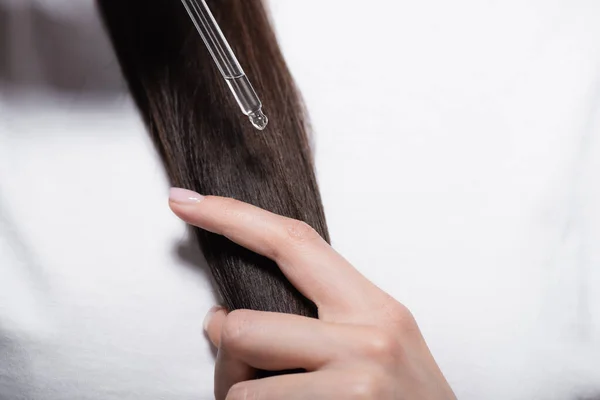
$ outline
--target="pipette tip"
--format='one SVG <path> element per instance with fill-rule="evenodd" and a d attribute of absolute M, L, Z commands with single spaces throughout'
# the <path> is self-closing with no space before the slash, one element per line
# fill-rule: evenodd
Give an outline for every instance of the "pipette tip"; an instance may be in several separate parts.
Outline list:
<path fill-rule="evenodd" d="M 253 126 L 257 129 L 261 131 L 265 129 L 267 127 L 268 123 L 268 119 L 266 115 L 261 111 L 263 110 L 259 110 L 249 114 L 248 116 Z"/>

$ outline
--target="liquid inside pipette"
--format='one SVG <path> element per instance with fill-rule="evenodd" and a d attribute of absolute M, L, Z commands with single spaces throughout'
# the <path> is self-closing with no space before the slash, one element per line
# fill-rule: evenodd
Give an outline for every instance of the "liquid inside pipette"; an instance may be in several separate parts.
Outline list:
<path fill-rule="evenodd" d="M 226 78 L 226 81 L 238 104 L 243 113 L 249 117 L 250 121 L 255 128 L 262 131 L 267 127 L 268 119 L 262 110 L 262 104 L 250 82 L 244 73 L 240 76 L 235 78 Z"/>
<path fill-rule="evenodd" d="M 261 111 L 263 110 L 258 110 L 258 111 L 250 113 L 248 116 L 253 126 L 257 129 L 262 131 L 263 130 L 267 127 L 268 123 L 268 119 L 266 115 Z"/>
<path fill-rule="evenodd" d="M 201 36 L 221 74 L 226 81 L 236 100 L 242 112 L 248 116 L 253 126 L 257 129 L 261 131 L 265 129 L 268 123 L 268 119 L 264 114 L 262 110 L 262 104 L 253 87 L 244 72 L 230 46 L 217 23 L 208 6 L 204 0 L 181 0 Z"/>

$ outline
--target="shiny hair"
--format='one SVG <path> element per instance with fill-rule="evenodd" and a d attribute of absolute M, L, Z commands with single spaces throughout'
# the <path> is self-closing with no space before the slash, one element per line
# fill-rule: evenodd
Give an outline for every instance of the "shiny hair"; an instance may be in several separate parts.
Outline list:
<path fill-rule="evenodd" d="M 132 94 L 143 117 L 173 185 L 197 191 L 205 195 L 216 195 L 234 198 L 282 215 L 307 222 L 329 242 L 325 218 L 314 170 L 309 137 L 309 126 L 303 104 L 279 47 L 265 7 L 261 0 L 206 0 L 262 100 L 270 122 L 264 132 L 256 131 L 239 109 L 180 1 L 176 0 L 98 0 L 98 4 Z M 194 228 L 198 242 L 205 256 L 225 305 L 231 310 L 240 308 L 291 313 L 314 317 L 318 314 L 315 305 L 300 294 L 285 278 L 273 261 L 258 255 L 231 242 L 227 238 Z"/>

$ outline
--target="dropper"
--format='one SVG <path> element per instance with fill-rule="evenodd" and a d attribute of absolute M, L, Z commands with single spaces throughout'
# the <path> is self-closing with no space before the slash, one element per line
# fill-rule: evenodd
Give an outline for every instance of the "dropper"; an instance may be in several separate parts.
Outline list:
<path fill-rule="evenodd" d="M 221 30 L 205 1 L 206 0 L 181 0 L 211 54 L 213 59 L 232 92 L 243 113 L 248 116 L 253 126 L 257 129 L 261 131 L 265 129 L 268 123 L 268 118 L 262 113 L 262 104 Z"/>

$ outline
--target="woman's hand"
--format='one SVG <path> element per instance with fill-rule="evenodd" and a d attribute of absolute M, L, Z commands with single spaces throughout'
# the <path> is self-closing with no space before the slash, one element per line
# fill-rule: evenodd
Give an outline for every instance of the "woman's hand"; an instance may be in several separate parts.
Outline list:
<path fill-rule="evenodd" d="M 228 313 L 223 309 L 213 309 L 207 318 L 206 327 L 210 340 L 219 349 L 215 375 L 215 395 L 217 400 L 373 399 L 432 400 L 456 399 L 452 391 L 429 351 L 416 323 L 409 311 L 366 279 L 305 223 L 280 216 L 232 199 L 203 196 L 176 188 L 171 193 L 171 207 L 178 216 L 190 224 L 227 237 L 234 242 L 274 260 L 292 284 L 318 306 L 319 320 L 292 315 L 241 310 Z M 304 368 L 307 372 L 252 380 L 256 369 L 275 371 Z"/>

